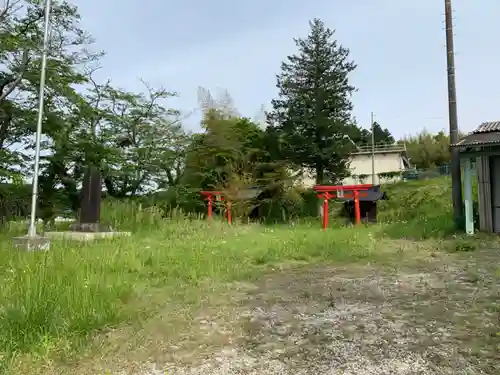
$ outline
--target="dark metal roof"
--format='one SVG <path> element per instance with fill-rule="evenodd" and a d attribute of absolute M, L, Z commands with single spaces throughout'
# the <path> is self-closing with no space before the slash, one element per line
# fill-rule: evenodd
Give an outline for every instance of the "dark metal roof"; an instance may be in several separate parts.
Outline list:
<path fill-rule="evenodd" d="M 388 195 L 384 192 L 380 191 L 380 185 L 376 185 L 366 191 L 359 191 L 364 195 L 365 192 L 367 196 L 361 196 L 359 197 L 359 201 L 367 201 L 374 202 L 380 200 L 388 200 Z M 346 202 L 353 202 L 353 198 L 339 198 L 341 197 L 337 198 Z"/>
<path fill-rule="evenodd" d="M 253 199 L 257 197 L 262 193 L 263 189 L 262 187 L 254 186 L 256 187 L 251 187 L 244 189 L 239 190 L 233 198 L 232 196 L 233 199 L 238 200 L 249 200 Z"/>
<path fill-rule="evenodd" d="M 455 144 L 453 144 L 450 146 L 459 148 L 476 147 L 489 146 L 500 145 L 500 121 L 484 122 L 472 132 L 468 135 Z"/>
<path fill-rule="evenodd" d="M 500 132 L 500 121 L 490 121 L 492 122 L 487 122 L 483 123 L 477 128 L 472 132 L 474 133 L 483 133 L 496 132 Z"/>

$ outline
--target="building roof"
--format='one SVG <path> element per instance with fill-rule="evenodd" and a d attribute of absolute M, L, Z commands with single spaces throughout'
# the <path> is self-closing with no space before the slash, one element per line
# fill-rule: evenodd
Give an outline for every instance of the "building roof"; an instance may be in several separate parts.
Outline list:
<path fill-rule="evenodd" d="M 373 147 L 371 145 L 359 146 L 356 147 L 356 150 L 351 153 L 352 156 L 358 155 L 362 155 L 376 153 L 406 153 L 406 144 L 378 144 Z"/>
<path fill-rule="evenodd" d="M 374 202 L 380 200 L 388 200 L 388 195 L 384 192 L 380 191 L 380 185 L 376 185 L 374 186 L 368 190 L 364 191 L 360 191 L 360 193 L 364 193 L 359 197 L 359 201 L 367 201 Z M 339 200 L 347 202 L 353 202 L 354 199 L 352 197 L 350 198 L 338 197 Z"/>
<path fill-rule="evenodd" d="M 500 121 L 492 121 L 483 123 L 472 132 L 468 135 L 455 144 L 453 144 L 450 146 L 459 148 L 478 147 L 493 146 L 500 145 Z"/>
<path fill-rule="evenodd" d="M 351 158 L 355 158 L 357 156 L 362 156 L 364 157 L 372 155 L 381 154 L 389 154 L 398 155 L 403 161 L 405 168 L 409 168 L 410 164 L 409 159 L 407 153 L 406 144 L 396 144 L 379 144 L 374 147 L 370 145 L 362 146 L 357 146 L 357 150 L 351 153 Z"/>

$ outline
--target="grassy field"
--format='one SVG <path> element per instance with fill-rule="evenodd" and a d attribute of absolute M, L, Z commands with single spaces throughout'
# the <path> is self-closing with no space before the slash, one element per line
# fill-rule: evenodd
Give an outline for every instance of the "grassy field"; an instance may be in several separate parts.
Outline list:
<path fill-rule="evenodd" d="M 273 290 L 273 294 L 287 296 L 299 307 L 301 300 L 328 293 L 333 297 L 332 286 L 325 293 L 326 273 L 343 274 L 344 279 L 376 274 L 384 283 L 392 279 L 397 271 L 410 267 L 415 270 L 442 265 L 458 267 L 470 256 L 485 260 L 477 268 L 465 270 L 463 274 L 473 279 L 476 288 L 482 282 L 497 285 L 498 269 L 482 270 L 483 265 L 491 265 L 491 259 L 480 255 L 483 247 L 492 247 L 496 240 L 482 237 L 472 240 L 453 235 L 449 199 L 449 180 L 404 183 L 388 187 L 389 201 L 383 203 L 380 211 L 381 225 L 344 228 L 335 226 L 326 232 L 321 232 L 319 221 L 291 226 L 262 227 L 257 225 L 226 225 L 216 222 L 209 228 L 205 222 L 180 216 L 166 220 L 154 211 L 143 211 L 132 205 L 109 204 L 103 210 L 104 220 L 123 230 L 133 230 L 133 236 L 85 245 L 58 243 L 47 253 L 25 253 L 12 251 L 8 239 L 20 228 L 15 228 L 2 239 L 0 254 L 0 361 L 3 372 L 53 374 L 95 374 L 123 370 L 134 375 L 151 360 L 160 365 L 185 361 L 185 356 L 172 357 L 171 353 L 188 352 L 198 359 L 234 342 L 220 332 L 198 337 L 203 330 L 198 324 L 218 316 L 231 331 L 240 326 L 240 339 L 248 340 L 261 334 L 251 323 L 238 321 L 231 314 L 245 305 L 246 312 L 256 300 L 263 299 L 262 306 L 274 306 L 278 302 L 268 293 L 252 294 L 251 290 Z M 495 330 L 486 340 L 474 342 L 474 347 L 487 353 L 486 365 L 498 343 Z M 497 313 L 491 295 L 496 288 L 476 305 Z M 398 294 L 397 298 L 401 306 L 409 302 Z M 218 373 L 214 372 L 182 372 L 174 369 L 169 373 Z M 455 289 L 469 294 L 469 288 Z M 366 302 L 374 296 L 366 295 Z"/>

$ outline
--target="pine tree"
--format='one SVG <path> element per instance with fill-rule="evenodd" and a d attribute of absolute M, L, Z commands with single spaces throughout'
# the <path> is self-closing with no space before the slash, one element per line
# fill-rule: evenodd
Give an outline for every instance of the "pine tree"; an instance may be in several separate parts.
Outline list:
<path fill-rule="evenodd" d="M 375 143 L 377 145 L 383 144 L 387 145 L 391 145 L 395 143 L 395 139 L 387 128 L 382 128 L 382 127 L 379 123 L 375 122 L 374 122 L 373 126 L 373 130 Z"/>
<path fill-rule="evenodd" d="M 282 157 L 293 164 L 316 172 L 316 183 L 337 182 L 349 175 L 348 166 L 348 156 L 353 147 L 352 143 L 346 135 L 349 134 L 353 123 L 351 114 L 352 108 L 351 95 L 356 89 L 348 82 L 348 76 L 356 67 L 355 63 L 349 60 L 349 50 L 340 45 L 334 38 L 334 30 L 328 29 L 320 19 L 314 19 L 310 24 L 311 31 L 306 39 L 294 39 L 299 53 L 288 57 L 281 65 L 281 72 L 277 77 L 278 98 L 272 101 L 272 110 L 268 115 L 268 123 L 280 133 Z"/>

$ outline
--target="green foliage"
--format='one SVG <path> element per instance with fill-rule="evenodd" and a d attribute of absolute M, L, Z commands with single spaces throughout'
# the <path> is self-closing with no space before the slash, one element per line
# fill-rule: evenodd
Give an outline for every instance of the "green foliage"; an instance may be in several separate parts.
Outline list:
<path fill-rule="evenodd" d="M 449 252 L 471 252 L 476 250 L 477 248 L 477 244 L 473 241 L 464 239 L 460 239 L 450 244 L 451 245 L 448 249 Z"/>
<path fill-rule="evenodd" d="M 254 209 L 256 210 L 255 215 L 260 221 L 265 224 L 292 223 L 304 218 L 317 218 L 318 208 L 318 199 L 314 191 L 293 186 L 287 186 L 283 184 L 277 184 L 272 188 L 268 189 L 262 194 L 258 198 L 255 202 Z"/>
<path fill-rule="evenodd" d="M 280 97 L 272 101 L 273 110 L 269 113 L 268 119 L 270 126 L 274 127 L 279 135 L 282 157 L 294 165 L 315 171 L 318 184 L 329 181 L 336 182 L 348 175 L 348 156 L 353 147 L 349 140 L 345 137 L 353 126 L 351 117 L 352 105 L 350 98 L 355 89 L 348 81 L 348 75 L 357 67 L 349 58 L 349 50 L 342 46 L 333 38 L 334 31 L 326 27 L 322 21 L 316 19 L 310 22 L 311 31 L 307 39 L 295 39 L 299 54 L 289 56 L 281 66 L 281 72 L 276 79 Z"/>
<path fill-rule="evenodd" d="M 378 176 L 380 179 L 385 180 L 383 179 L 390 180 L 394 179 L 397 177 L 401 177 L 402 173 L 399 171 L 394 171 L 392 172 L 387 172 L 379 173 Z"/>
<path fill-rule="evenodd" d="M 402 182 L 384 185 L 383 189 L 388 195 L 389 199 L 379 203 L 378 211 L 379 221 L 386 224 L 384 233 L 395 238 L 403 238 L 422 239 L 434 237 L 444 237 L 451 234 L 455 231 L 452 215 L 451 192 L 451 181 L 449 177 L 442 177 L 428 180 Z"/>
<path fill-rule="evenodd" d="M 259 126 L 248 119 L 227 114 L 221 110 L 212 108 L 206 111 L 202 124 L 205 132 L 196 136 L 186 155 L 186 168 L 181 180 L 182 184 L 187 187 L 182 194 L 177 196 L 177 201 L 183 209 L 189 204 L 193 210 L 192 200 L 201 201 L 200 190 L 209 190 L 223 192 L 225 198 L 232 202 L 232 212 L 234 217 L 246 220 L 252 216 L 253 219 L 275 217 L 278 210 L 281 218 L 288 217 L 289 206 L 297 205 L 300 201 L 300 195 L 295 192 L 284 164 L 273 159 L 272 150 L 267 152 L 266 147 L 272 143 L 272 133 L 262 130 Z M 206 211 L 205 204 L 194 207 L 199 213 L 200 208 Z M 179 198 L 183 198 L 183 202 L 179 202 Z"/>
<path fill-rule="evenodd" d="M 374 136 L 372 140 L 372 130 L 363 129 L 357 126 L 353 126 L 348 135 L 357 146 L 371 146 L 373 140 L 376 145 L 391 145 L 395 143 L 395 139 L 387 128 L 382 128 L 378 122 L 373 122 L 373 130 Z"/>
<path fill-rule="evenodd" d="M 8 182 L 12 176 L 24 171 L 30 159 L 25 151 L 33 146 L 33 134 L 35 130 L 41 51 L 43 32 L 43 2 L 31 0 L 4 2 L 5 6 L 0 24 L 0 64 L 2 68 L 0 74 L 0 151 L 2 155 L 0 169 L 0 178 Z M 75 69 L 76 65 L 92 61 L 99 56 L 88 52 L 88 47 L 91 40 L 78 24 L 79 16 L 76 8 L 63 1 L 54 1 L 52 9 L 51 36 L 52 36 L 47 65 L 45 109 L 46 113 L 44 131 L 48 137 L 58 133 L 64 125 L 64 108 L 78 96 L 72 87 L 84 82 L 84 77 Z M 25 147 L 11 147 L 15 144 L 20 144 Z"/>
<path fill-rule="evenodd" d="M 48 62 L 41 172 L 39 178 L 39 195 L 38 216 L 48 221 L 69 211 L 77 213 L 80 203 L 80 189 L 85 169 L 90 166 L 100 167 L 106 197 L 126 201 L 140 202 L 142 208 L 155 207 L 165 216 L 176 210 L 198 214 L 206 213 L 206 205 L 198 191 L 204 189 L 222 190 L 233 203 L 234 215 L 244 220 L 249 218 L 269 222 L 288 222 L 302 216 L 316 215 L 318 201 L 314 194 L 296 187 L 290 173 L 298 167 L 314 170 L 319 181 L 336 183 L 347 174 L 348 156 L 354 145 L 371 144 L 371 132 L 358 127 L 352 118 L 350 97 L 354 89 L 347 79 L 356 66 L 349 58 L 349 51 L 334 39 L 334 33 L 319 20 L 312 20 L 309 37 L 296 40 L 298 54 L 288 57 L 278 78 L 279 98 L 274 101 L 267 129 L 239 115 L 229 94 L 225 91 L 215 100 L 207 89 L 199 88 L 200 104 L 204 114 L 201 134 L 190 134 L 183 130 L 180 114 L 169 106 L 169 100 L 176 95 L 163 87 L 155 88 L 145 83 L 143 92 L 132 92 L 115 87 L 111 81 L 99 82 L 96 78 L 101 53 L 92 53 L 92 38 L 80 28 L 77 8 L 63 1 L 53 3 L 52 40 Z M 32 150 L 39 78 L 41 40 L 43 35 L 43 6 L 39 1 L 24 0 L 6 9 L 0 24 L 0 65 L 0 182 L 22 181 L 30 178 L 31 154 L 24 151 Z M 26 200 L 6 192 L 3 202 L 3 217 L 27 216 L 26 203 L 9 204 Z M 388 131 L 375 122 L 374 135 L 376 143 L 390 143 L 394 140 Z M 240 198 L 257 188 L 259 192 L 257 197 Z"/>
<path fill-rule="evenodd" d="M 31 186 L 26 184 L 0 184 L 0 224 L 4 224 L 10 220 L 26 217 L 30 209 L 31 201 Z"/>
<path fill-rule="evenodd" d="M 391 145 L 395 143 L 395 139 L 387 128 L 382 128 L 380 124 L 378 122 L 374 122 L 373 124 L 374 142 L 377 145 L 384 144 Z"/>
<path fill-rule="evenodd" d="M 360 233 L 355 229 L 337 230 L 319 235 L 316 227 L 301 225 L 292 230 L 287 226 L 270 229 L 250 225 L 230 227 L 214 222 L 210 228 L 202 221 L 181 217 L 159 220 L 156 212 L 142 210 L 136 203 L 128 205 L 114 201 L 106 204 L 105 215 L 113 215 L 113 221 L 132 224 L 136 232 L 133 238 L 121 238 L 82 246 L 71 246 L 66 243 L 55 241 L 50 252 L 14 252 L 6 245 L 10 238 L 0 238 L 0 306 L 0 328 L 3 333 L 0 338 L 0 353 L 5 361 L 11 356 L 32 353 L 44 356 L 72 349 L 72 345 L 96 331 L 138 319 L 161 305 L 163 311 L 167 305 L 181 301 L 185 303 L 191 291 L 198 290 L 207 279 L 217 283 L 248 279 L 254 275 L 259 275 L 264 265 L 282 261 L 306 260 L 322 262 L 330 260 L 344 261 L 370 259 L 373 247 L 373 239 Z M 161 302 L 152 302 L 150 292 L 162 289 Z M 148 290 L 147 299 L 143 291 Z"/>
<path fill-rule="evenodd" d="M 191 134 L 183 129 L 181 114 L 169 105 L 176 94 L 162 87 L 152 87 L 145 83 L 141 93 L 117 88 L 111 81 L 99 82 L 95 76 L 103 53 L 92 53 L 92 39 L 80 26 L 77 8 L 62 0 L 54 0 L 47 74 L 37 216 L 49 222 L 57 215 L 77 212 L 80 205 L 80 189 L 86 167 L 98 167 L 102 173 L 104 196 L 101 221 L 119 229 L 133 231 L 136 237 L 106 241 L 83 248 L 56 241 L 48 253 L 13 252 L 7 244 L 13 235 L 25 230 L 24 224 L 4 225 L 0 245 L 0 360 L 27 352 L 60 351 L 97 330 L 124 322 L 149 308 L 143 301 L 144 289 L 168 288 L 170 300 L 186 297 L 186 290 L 196 289 L 208 279 L 219 283 L 248 278 L 263 266 L 284 261 L 360 260 L 372 258 L 377 239 L 372 235 L 419 238 L 447 235 L 452 228 L 449 183 L 447 179 L 411 182 L 386 187 L 390 200 L 379 204 L 381 227 L 335 228 L 319 236 L 318 199 L 315 192 L 296 186 L 291 170 L 308 169 L 315 172 L 318 183 L 338 183 L 348 175 L 349 153 L 359 146 L 372 144 L 372 133 L 357 126 L 352 116 L 350 73 L 356 69 L 347 49 L 334 40 L 334 32 L 317 19 L 312 21 L 310 34 L 304 39 L 297 39 L 298 54 L 287 57 L 277 81 L 280 96 L 273 102 L 266 129 L 238 113 L 227 91 L 220 100 L 214 100 L 208 90 L 202 88 L 203 133 Z M 5 1 L 8 7 L 0 10 L 0 218 L 3 223 L 28 216 L 31 200 L 31 187 L 25 182 L 31 178 L 32 154 L 37 112 L 44 2 L 36 0 Z M 235 222 L 254 220 L 265 224 L 294 223 L 294 228 L 283 226 L 268 227 L 255 225 L 229 227 L 216 222 L 209 228 L 200 218 L 207 210 L 200 193 L 202 189 L 221 190 L 231 203 Z M 404 140 L 413 163 L 423 168 L 448 162 L 448 137 L 424 133 Z M 377 144 L 395 143 L 389 131 L 375 122 L 373 136 Z M 223 203 L 216 202 L 216 215 L 223 215 Z M 472 247 L 457 244 L 456 251 L 472 251 Z M 396 177 L 399 172 L 380 174 L 386 178 Z M 314 224 L 297 224 L 310 217 Z M 338 203 L 331 203 L 332 212 L 338 208 Z"/>
<path fill-rule="evenodd" d="M 205 132 L 197 136 L 187 152 L 186 170 L 182 180 L 185 184 L 203 189 L 213 189 L 217 190 L 224 189 L 235 179 L 240 178 L 246 174 L 253 174 L 255 169 L 254 162 L 258 161 L 260 150 L 258 142 L 262 136 L 262 130 L 248 119 L 236 117 L 228 117 L 213 108 L 206 113 L 202 123 Z"/>
<path fill-rule="evenodd" d="M 369 176 L 368 174 L 361 174 L 357 176 L 361 184 L 362 183 L 366 183 L 367 180 Z"/>
<path fill-rule="evenodd" d="M 153 88 L 145 84 L 146 93 L 134 93 L 112 87 L 111 82 L 98 83 L 94 78 L 102 53 L 91 53 L 92 38 L 78 25 L 80 17 L 76 8 L 63 1 L 52 2 L 51 27 L 51 43 L 48 54 L 42 149 L 43 154 L 40 181 L 40 204 L 43 217 L 52 217 L 60 211 L 70 208 L 76 210 L 79 204 L 79 189 L 85 168 L 91 164 L 100 167 L 103 173 L 107 194 L 118 197 L 142 194 L 152 189 L 177 185 L 184 165 L 185 148 L 191 139 L 181 128 L 177 111 L 168 108 L 165 101 L 174 95 L 163 88 Z M 27 178 L 32 167 L 31 153 L 35 131 L 43 26 L 43 2 L 28 0 L 6 2 L 1 12 L 0 77 L 0 182 L 11 182 L 16 178 Z"/>
<path fill-rule="evenodd" d="M 406 145 L 408 155 L 413 166 L 419 169 L 425 169 L 450 163 L 450 152 L 449 147 L 450 143 L 449 136 L 442 131 L 436 134 L 432 134 L 426 131 L 423 131 L 416 135 L 405 138 L 399 142 Z"/>
<path fill-rule="evenodd" d="M 390 202 L 383 202 L 381 206 L 382 211 L 381 217 L 384 222 L 394 222 L 393 228 L 398 230 L 393 235 L 397 236 L 398 231 L 404 230 L 413 233 L 409 236 L 419 236 L 424 230 L 427 234 L 423 237 L 430 237 L 446 235 L 458 230 L 465 230 L 464 216 L 456 227 L 451 220 L 452 215 L 451 194 L 451 177 L 436 173 L 428 176 L 421 176 L 409 181 L 385 185 L 384 189 L 389 193 Z M 479 213 L 477 185 L 477 181 L 473 179 L 473 207 L 475 228 L 479 228 Z"/>

